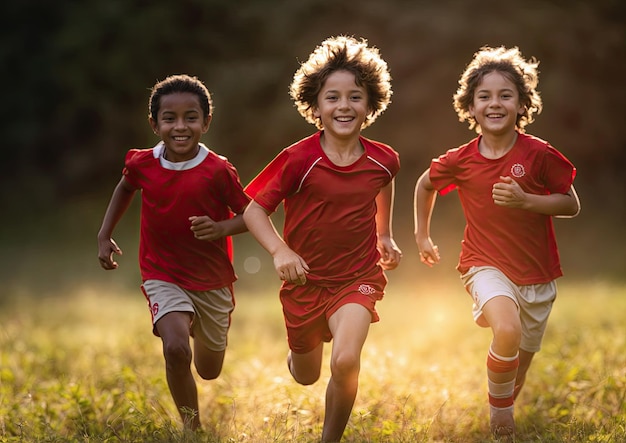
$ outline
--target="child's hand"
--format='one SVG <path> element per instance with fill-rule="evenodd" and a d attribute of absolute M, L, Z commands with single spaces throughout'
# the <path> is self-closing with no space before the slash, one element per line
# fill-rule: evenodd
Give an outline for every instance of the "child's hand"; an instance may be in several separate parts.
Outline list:
<path fill-rule="evenodd" d="M 440 262 L 440 254 L 439 256 L 438 246 L 434 245 L 430 237 L 417 241 L 419 251 L 419 255 L 421 262 L 430 267 Z"/>
<path fill-rule="evenodd" d="M 206 215 L 204 216 L 193 216 L 189 217 L 191 224 L 190 230 L 193 231 L 195 238 L 206 241 L 210 241 L 218 239 L 224 236 L 224 232 L 221 223 L 216 222 Z"/>
<path fill-rule="evenodd" d="M 275 268 L 281 280 L 298 285 L 303 285 L 306 283 L 309 270 L 308 264 L 297 254 L 289 248 L 283 248 L 273 255 Z"/>
<path fill-rule="evenodd" d="M 377 247 L 381 256 L 379 263 L 384 270 L 392 270 L 396 268 L 399 264 L 401 260 L 402 256 L 402 252 L 391 237 L 387 236 L 380 237 L 379 235 Z"/>
<path fill-rule="evenodd" d="M 102 268 L 106 270 L 112 270 L 118 268 L 118 263 L 113 260 L 113 254 L 122 255 L 122 251 L 111 237 L 107 239 L 98 239 L 98 256 L 99 262 Z"/>
<path fill-rule="evenodd" d="M 501 181 L 494 184 L 492 190 L 492 197 L 495 205 L 514 208 L 523 208 L 526 202 L 526 194 L 517 182 L 510 177 L 504 177 L 500 176 Z"/>

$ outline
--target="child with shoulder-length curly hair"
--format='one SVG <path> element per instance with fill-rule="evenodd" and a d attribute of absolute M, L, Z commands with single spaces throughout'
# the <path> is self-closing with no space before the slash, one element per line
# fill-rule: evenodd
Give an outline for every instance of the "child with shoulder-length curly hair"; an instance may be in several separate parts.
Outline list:
<path fill-rule="evenodd" d="M 402 255 L 393 239 L 391 226 L 394 178 L 400 167 L 398 154 L 388 145 L 362 137 L 361 130 L 371 124 L 386 108 L 391 98 L 390 73 L 377 48 L 369 47 L 366 40 L 340 36 L 327 39 L 319 45 L 293 76 L 290 93 L 301 116 L 321 130 L 282 150 L 245 189 L 253 199 L 243 216 L 251 233 L 273 257 L 276 270 L 283 282 L 280 292 L 289 344 L 288 367 L 295 380 L 304 385 L 315 383 L 320 376 L 324 342 L 333 341 L 322 441 L 332 442 L 341 440 L 356 397 L 361 353 L 371 323 L 379 320 L 374 304 L 383 297 L 387 281 L 383 270 L 396 268 Z M 283 237 L 278 235 L 269 216 L 283 202 L 285 217 Z"/>
<path fill-rule="evenodd" d="M 467 223 L 458 266 L 463 284 L 473 300 L 473 318 L 479 326 L 492 328 L 493 337 L 487 355 L 487 367 L 491 430 L 496 437 L 512 437 L 515 432 L 513 413 L 514 402 L 523 384 L 533 356 L 539 350 L 556 292 L 555 280 L 562 275 L 552 217 L 574 217 L 581 207 L 572 183 L 577 172 L 569 160 L 547 142 L 525 133 L 525 128 L 542 109 L 542 101 L 538 92 L 538 61 L 524 59 L 518 48 L 482 47 L 461 75 L 458 89 L 454 95 L 454 107 L 461 122 L 466 121 L 479 135 L 467 144 L 450 150 L 432 161 L 430 167 L 418 179 L 415 192 L 415 236 L 422 262 L 429 266 L 440 262 L 439 251 L 430 238 L 430 222 L 436 196 L 457 188 Z"/>

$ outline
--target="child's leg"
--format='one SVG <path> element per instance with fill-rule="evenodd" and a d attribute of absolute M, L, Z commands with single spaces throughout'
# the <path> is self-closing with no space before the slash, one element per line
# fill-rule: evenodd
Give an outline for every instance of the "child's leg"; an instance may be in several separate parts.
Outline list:
<path fill-rule="evenodd" d="M 519 365 L 516 378 L 515 387 L 514 398 L 516 399 L 520 392 L 525 382 L 527 372 L 530 366 L 532 360 L 535 354 L 534 352 L 531 352 L 520 349 L 519 354 Z"/>
<path fill-rule="evenodd" d="M 194 363 L 199 376 L 206 380 L 214 380 L 220 375 L 223 365 L 225 354 L 225 350 L 219 351 L 213 351 L 209 349 L 203 344 L 198 341 L 194 341 Z"/>
<path fill-rule="evenodd" d="M 515 383 L 518 371 L 519 359 L 519 347 L 521 339 L 521 324 L 517 306 L 513 300 L 504 296 L 498 296 L 488 301 L 483 308 L 483 314 L 485 319 L 492 328 L 493 338 L 487 358 L 487 364 L 491 427 L 493 433 L 497 436 L 506 436 L 514 434 L 515 430 L 513 412 Z"/>
<path fill-rule="evenodd" d="M 220 374 L 222 369 L 227 345 L 227 339 L 231 321 L 231 315 L 235 306 L 231 287 L 224 288 L 207 291 L 195 292 L 189 291 L 188 293 L 193 302 L 195 313 L 192 329 L 192 333 L 194 341 L 194 363 L 199 376 L 206 380 L 216 379 Z"/>
<path fill-rule="evenodd" d="M 171 393 L 185 426 L 195 430 L 200 426 L 198 407 L 197 388 L 191 371 L 192 351 L 189 343 L 191 314 L 187 312 L 170 312 L 159 319 L 155 325 L 163 343 L 163 350 L 166 366 L 166 377 Z"/>
<path fill-rule="evenodd" d="M 323 354 L 323 342 L 320 342 L 312 351 L 305 353 L 296 353 L 290 351 L 287 358 L 287 362 L 289 370 L 295 380 L 302 385 L 310 385 L 314 383 L 319 379 L 321 370 L 321 365 Z"/>
<path fill-rule="evenodd" d="M 358 379 L 360 368 L 360 359 L 362 348 L 368 333 L 372 317 L 371 313 L 362 305 L 351 303 L 340 307 L 329 319 L 329 326 L 333 335 L 333 345 L 331 357 L 331 375 L 326 394 L 326 408 L 322 438 L 322 442 L 337 442 L 341 439 L 354 404 L 358 388 Z"/>

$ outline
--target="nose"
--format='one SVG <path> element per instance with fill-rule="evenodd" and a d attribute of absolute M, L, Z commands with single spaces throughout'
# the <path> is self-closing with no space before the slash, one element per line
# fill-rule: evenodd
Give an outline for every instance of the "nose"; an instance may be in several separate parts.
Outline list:
<path fill-rule="evenodd" d="M 350 104 L 350 101 L 348 97 L 344 97 L 339 99 L 339 104 L 338 104 L 340 109 L 344 109 L 349 108 Z"/>
<path fill-rule="evenodd" d="M 177 129 L 183 129 L 186 127 L 185 120 L 184 118 L 179 118 L 175 120 L 175 123 L 174 128 Z"/>
<path fill-rule="evenodd" d="M 501 106 L 501 102 L 499 97 L 494 97 L 490 100 L 489 105 L 491 107 L 499 107 Z"/>

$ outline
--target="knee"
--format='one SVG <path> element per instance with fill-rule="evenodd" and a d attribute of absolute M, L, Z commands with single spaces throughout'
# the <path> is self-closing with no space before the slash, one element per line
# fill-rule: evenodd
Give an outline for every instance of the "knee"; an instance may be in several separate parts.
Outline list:
<path fill-rule="evenodd" d="M 220 374 L 222 369 L 222 365 L 212 364 L 206 365 L 196 364 L 196 369 L 198 374 L 202 379 L 207 380 L 213 380 L 218 378 Z"/>
<path fill-rule="evenodd" d="M 493 328 L 494 339 L 499 343 L 501 348 L 515 349 L 516 351 L 519 347 L 521 342 L 521 325 L 514 323 L 502 323 Z"/>
<path fill-rule="evenodd" d="M 308 372 L 303 374 L 297 373 L 292 372 L 292 375 L 295 381 L 300 384 L 305 386 L 312 385 L 318 381 L 321 373 L 314 373 Z"/>
<path fill-rule="evenodd" d="M 167 368 L 172 370 L 185 369 L 191 365 L 192 355 L 191 349 L 188 343 L 183 342 L 185 341 L 174 340 L 163 344 L 163 352 Z"/>
<path fill-rule="evenodd" d="M 360 369 L 360 357 L 351 353 L 340 353 L 331 359 L 331 372 L 334 379 L 337 380 L 358 377 Z"/>
<path fill-rule="evenodd" d="M 295 381 L 300 384 L 305 386 L 315 384 L 319 378 L 321 374 L 321 367 L 309 366 L 304 369 L 306 370 L 297 369 L 292 362 L 292 357 L 290 352 L 287 358 L 288 367 L 291 374 Z"/>

